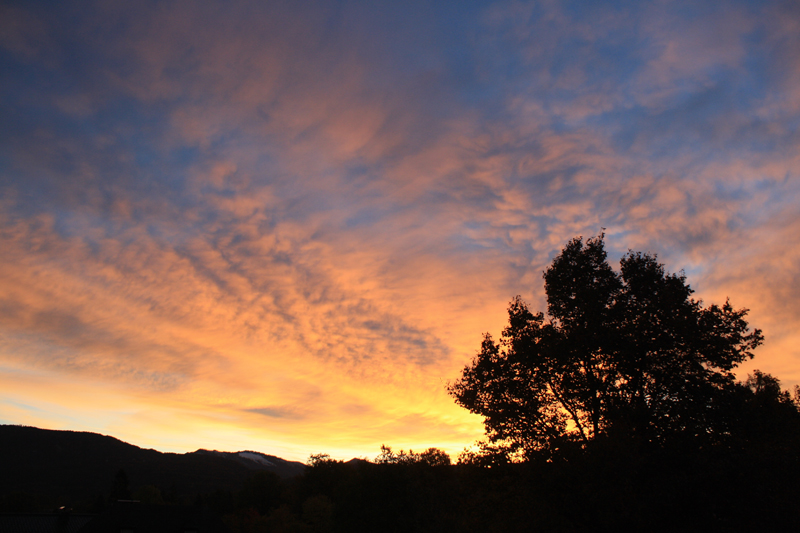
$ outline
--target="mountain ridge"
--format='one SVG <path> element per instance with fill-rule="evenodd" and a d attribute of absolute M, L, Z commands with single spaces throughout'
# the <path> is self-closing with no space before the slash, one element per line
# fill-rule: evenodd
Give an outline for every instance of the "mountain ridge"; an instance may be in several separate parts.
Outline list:
<path fill-rule="evenodd" d="M 108 494 L 117 473 L 121 470 L 125 472 L 132 493 L 146 486 L 158 487 L 162 492 L 169 492 L 185 499 L 218 490 L 239 490 L 245 480 L 260 472 L 270 472 L 282 478 L 289 478 L 302 474 L 305 464 L 254 451 L 228 452 L 200 449 L 182 454 L 142 448 L 111 436 L 90 432 L 66 430 L 50 430 L 18 425 L 0 425 L 0 496 L 23 493 L 61 502 L 73 503 L 89 501 Z"/>

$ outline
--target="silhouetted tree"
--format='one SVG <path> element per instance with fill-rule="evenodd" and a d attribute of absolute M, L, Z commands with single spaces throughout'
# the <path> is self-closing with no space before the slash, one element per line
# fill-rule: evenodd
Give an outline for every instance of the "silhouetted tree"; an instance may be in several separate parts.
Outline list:
<path fill-rule="evenodd" d="M 788 459 L 787 453 L 794 457 L 795 462 L 800 459 L 800 408 L 793 399 L 789 391 L 781 389 L 780 380 L 756 369 L 739 387 L 739 394 L 729 402 L 727 416 L 735 438 L 731 444 L 734 448 L 774 457 L 781 456 L 784 461 Z"/>
<path fill-rule="evenodd" d="M 437 466 L 450 465 L 451 461 L 449 455 L 441 449 L 431 447 L 421 453 L 416 453 L 411 450 L 407 452 L 400 450 L 400 452 L 394 452 L 389 446 L 381 445 L 381 452 L 375 459 L 375 464 L 416 464 L 432 466 Z"/>
<path fill-rule="evenodd" d="M 109 498 L 111 501 L 124 500 L 130 499 L 131 496 L 129 488 L 129 482 L 128 477 L 124 469 L 120 469 L 116 474 L 111 487 Z"/>
<path fill-rule="evenodd" d="M 419 454 L 419 462 L 431 466 L 446 466 L 451 464 L 450 456 L 442 450 L 437 448 L 432 447 Z"/>
<path fill-rule="evenodd" d="M 745 309 L 735 310 L 730 304 L 705 306 L 694 298 L 683 274 L 669 274 L 653 255 L 631 251 L 621 259 L 619 273 L 609 265 L 602 235 L 584 242 L 581 238 L 572 239 L 544 273 L 547 313 L 532 313 L 519 296 L 509 304 L 509 322 L 498 344 L 486 333 L 479 354 L 448 389 L 460 405 L 483 416 L 488 439 L 480 454 L 503 461 L 584 448 L 601 437 L 628 436 L 657 447 L 680 437 L 715 442 L 726 437 L 730 429 L 720 414 L 725 398 L 737 385 L 732 372 L 764 340 L 760 330 L 749 331 Z"/>

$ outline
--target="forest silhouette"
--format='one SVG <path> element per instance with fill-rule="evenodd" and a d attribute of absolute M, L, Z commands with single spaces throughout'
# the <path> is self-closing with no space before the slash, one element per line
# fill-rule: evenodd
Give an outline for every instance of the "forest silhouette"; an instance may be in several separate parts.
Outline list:
<path fill-rule="evenodd" d="M 695 298 L 684 274 L 669 274 L 654 255 L 631 251 L 622 258 L 618 272 L 609 265 L 602 236 L 571 239 L 544 273 L 547 312 L 532 312 L 519 296 L 510 301 L 508 324 L 497 342 L 487 333 L 475 358 L 447 388 L 458 404 L 483 417 L 487 437 L 462 453 L 454 464 L 446 453 L 433 447 L 419 453 L 383 446 L 375 459 L 335 460 L 324 454 L 312 455 L 301 474 L 281 476 L 269 471 L 226 473 L 225 485 L 206 478 L 179 491 L 140 474 L 145 461 L 129 461 L 125 471 L 105 472 L 107 490 L 96 496 L 76 495 L 66 504 L 97 513 L 117 499 L 137 495 L 153 505 L 191 505 L 218 513 L 230 532 L 437 531 L 738 531 L 794 529 L 800 520 L 800 389 L 783 390 L 777 378 L 757 370 L 740 381 L 733 372 L 765 340 L 760 330 L 748 327 L 746 309 L 736 309 L 729 303 L 707 305 Z M 4 511 L 35 510 L 43 505 L 63 505 L 70 495 L 23 495 L 4 484 L 1 504 Z M 191 458 L 210 465 L 211 455 Z"/>

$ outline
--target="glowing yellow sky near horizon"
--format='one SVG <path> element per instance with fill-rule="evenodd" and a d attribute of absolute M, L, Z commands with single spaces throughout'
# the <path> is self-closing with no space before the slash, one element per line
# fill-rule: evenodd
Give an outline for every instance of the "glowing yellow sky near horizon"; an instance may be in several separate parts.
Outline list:
<path fill-rule="evenodd" d="M 612 266 L 629 249 L 657 253 L 669 271 L 685 270 L 700 299 L 750 308 L 749 323 L 764 330 L 767 342 L 741 370 L 772 372 L 788 387 L 800 383 L 800 49 L 799 14 L 785 3 L 721 3 L 706 11 L 682 11 L 676 2 L 644 2 L 634 9 L 607 5 L 572 7 L 544 2 L 422 3 L 394 6 L 319 1 L 312 10 L 278 2 L 186 3 L 172 0 L 153 6 L 115 2 L 57 7 L 9 3 L 0 13 L 0 55 L 3 125 L 0 131 L 0 422 L 99 432 L 161 451 L 255 450 L 301 461 L 318 452 L 344 459 L 377 456 L 382 444 L 405 449 L 443 448 L 453 456 L 482 436 L 481 420 L 454 404 L 445 389 L 478 350 L 483 333 L 501 334 L 510 298 L 520 293 L 533 309 L 544 310 L 542 271 L 570 238 L 605 233 Z"/>
<path fill-rule="evenodd" d="M 430 441 L 454 454 L 480 435 L 479 423 L 447 398 L 444 384 L 457 376 L 462 362 L 441 356 L 416 367 L 395 352 L 391 331 L 423 339 L 430 333 L 407 324 L 417 324 L 452 336 L 448 346 L 457 346 L 466 329 L 486 325 L 479 312 L 470 320 L 445 308 L 458 301 L 467 308 L 478 291 L 445 297 L 435 291 L 453 291 L 448 282 L 435 283 L 427 276 L 411 282 L 422 284 L 425 297 L 406 302 L 403 318 L 392 324 L 399 311 L 385 304 L 393 295 L 385 288 L 352 291 L 355 299 L 310 305 L 298 295 L 286 295 L 282 307 L 257 302 L 262 297 L 237 275 L 223 281 L 230 288 L 226 293 L 168 250 L 152 250 L 145 236 L 138 234 L 124 261 L 93 258 L 80 239 L 70 242 L 48 232 L 45 220 L 34 231 L 5 221 L 3 247 L 10 261 L 1 267 L 5 300 L 15 300 L 15 323 L 5 326 L 24 333 L 2 339 L 5 356 L 16 360 L 17 371 L 4 378 L 3 395 L 14 407 L 3 406 L 2 419 L 55 428 L 100 430 L 140 445 L 186 451 L 201 447 L 268 448 L 296 460 L 321 452 L 343 455 L 367 455 L 384 443 L 401 447 L 425 447 Z M 287 291 L 304 291 L 291 272 L 275 273 Z M 203 268 L 213 268 L 215 252 L 205 249 Z M 290 435 L 293 442 L 274 443 L 271 434 Z M 29 248 L 33 241 L 49 252 L 43 258 Z M 42 364 L 30 368 L 31 354 L 37 352 Z M 285 322 L 280 314 L 294 314 L 297 325 Z M 359 330 L 351 321 L 376 323 Z M 50 252 L 57 247 L 60 261 L 54 264 Z M 33 412 L 26 416 L 22 403 L 30 405 Z M 112 255 L 120 251 L 111 241 Z M 496 314 L 502 319 L 502 301 Z M 237 284 L 241 292 L 230 293 Z"/>

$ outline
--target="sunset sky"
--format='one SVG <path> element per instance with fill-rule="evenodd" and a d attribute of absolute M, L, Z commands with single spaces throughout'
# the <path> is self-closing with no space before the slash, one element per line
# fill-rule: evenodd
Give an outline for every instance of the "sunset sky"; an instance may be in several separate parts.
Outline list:
<path fill-rule="evenodd" d="M 46 2 L 3 1 L 0 21 L 0 423 L 104 433 L 159 451 L 254 450 L 303 461 L 312 453 L 375 458 L 382 444 L 419 451 L 434 445 L 454 455 L 483 435 L 482 420 L 456 405 L 444 389 L 479 350 L 483 332 L 501 333 L 510 299 L 519 293 L 534 310 L 544 309 L 542 272 L 570 238 L 605 232 L 612 265 L 629 249 L 655 252 L 670 272 L 684 270 L 699 299 L 749 308 L 751 325 L 762 328 L 767 341 L 738 375 L 758 368 L 779 377 L 787 388 L 800 383 L 800 3 L 796 1 L 467 2 L 156 1 Z"/>

